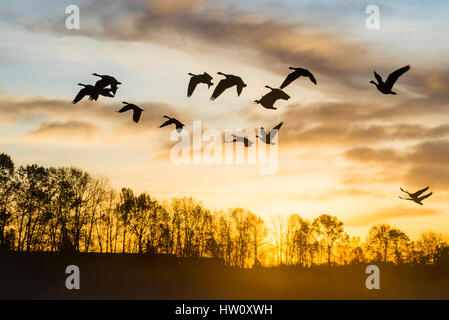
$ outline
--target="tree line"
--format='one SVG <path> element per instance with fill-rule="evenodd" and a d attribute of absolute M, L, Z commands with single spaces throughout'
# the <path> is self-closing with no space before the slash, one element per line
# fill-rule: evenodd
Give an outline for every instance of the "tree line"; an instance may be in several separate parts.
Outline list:
<path fill-rule="evenodd" d="M 373 261 L 400 264 L 437 264 L 449 262 L 449 247 L 442 235 L 431 231 L 422 233 L 416 241 L 412 241 L 402 230 L 383 222 L 372 227 L 364 241 L 345 232 L 343 222 L 334 216 L 324 214 L 310 221 L 295 214 L 285 216 L 277 215 L 265 222 L 260 216 L 241 208 L 213 211 L 208 210 L 199 202 L 191 198 L 176 198 L 161 202 L 146 193 L 136 194 L 129 187 L 117 191 L 109 185 L 107 179 L 95 177 L 84 171 L 76 168 L 46 168 L 35 164 L 16 167 L 10 157 L 3 153 L 0 157 L 0 249 L 15 251 L 87 252 L 114 253 L 169 254 L 181 257 L 211 258 L 222 259 L 226 265 L 244 268 L 256 266 L 276 266 L 280 265 L 309 267 L 317 264 L 340 265 Z"/>

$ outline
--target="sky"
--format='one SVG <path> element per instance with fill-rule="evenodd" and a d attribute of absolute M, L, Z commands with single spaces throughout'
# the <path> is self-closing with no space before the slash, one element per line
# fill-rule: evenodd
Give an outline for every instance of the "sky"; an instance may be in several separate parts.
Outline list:
<path fill-rule="evenodd" d="M 161 200 L 192 195 L 210 209 L 246 208 L 268 220 L 272 215 L 296 213 L 311 220 L 323 213 L 335 215 L 344 221 L 347 232 L 364 237 L 372 225 L 382 222 L 392 223 L 413 237 L 429 229 L 449 235 L 448 201 L 449 197 L 449 47 L 447 14 L 449 9 L 447 1 L 332 1 L 265 0 L 260 1 L 166 0 L 76 1 L 22 0 L 3 3 L 0 18 L 0 151 L 8 153 L 18 165 L 36 163 L 46 166 L 77 166 L 95 175 L 108 177 L 115 188 L 130 187 L 139 192 L 147 192 Z M 174 164 L 170 159 L 170 151 L 176 142 L 170 141 L 171 128 L 158 128 L 164 121 L 163 115 L 175 116 L 191 129 L 194 121 L 201 121 L 203 129 L 271 128 L 283 120 L 278 140 L 278 171 L 271 175 L 260 175 L 260 164 Z M 198 86 L 192 98 L 185 96 L 190 73 L 211 73 L 215 85 L 221 79 L 217 72 L 240 75 L 247 85 L 239 98 L 232 88 L 214 101 L 208 100 L 214 87 Z M 302 77 L 284 89 L 292 98 L 277 103 L 278 110 L 265 109 L 253 102 L 267 92 L 265 85 L 278 87 L 290 71 L 290 66 L 307 68 L 316 76 L 318 86 Z M 77 83 L 95 83 L 94 73 L 114 75 L 122 84 L 114 98 L 101 98 L 94 103 L 86 99 L 75 105 L 70 103 L 80 88 Z M 371 83 L 374 69 L 383 76 L 407 64 L 412 67 L 395 85 L 396 95 L 382 95 Z M 398 199 L 400 186 L 413 191 L 429 185 L 434 194 L 421 205 Z M 130 114 L 117 114 L 123 100 L 145 108 L 140 123 L 132 123 Z M 77 5 L 80 10 L 80 30 L 68 30 L 65 25 L 68 5 Z M 380 29 L 369 29 L 365 26 L 367 5 L 379 6 Z"/>

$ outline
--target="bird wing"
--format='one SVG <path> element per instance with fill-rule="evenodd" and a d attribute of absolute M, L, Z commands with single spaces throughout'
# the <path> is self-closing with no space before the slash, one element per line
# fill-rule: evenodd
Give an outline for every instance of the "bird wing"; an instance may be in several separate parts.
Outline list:
<path fill-rule="evenodd" d="M 290 96 L 284 92 L 285 91 L 279 89 L 278 91 L 279 93 L 279 99 L 288 100 L 290 99 Z"/>
<path fill-rule="evenodd" d="M 306 69 L 302 69 L 302 75 L 309 78 L 316 86 L 317 82 L 315 78 L 312 73 L 308 70 Z"/>
<path fill-rule="evenodd" d="M 121 108 L 118 112 L 121 113 L 131 110 L 135 109 L 130 105 L 125 105 L 125 106 Z"/>
<path fill-rule="evenodd" d="M 432 192 L 428 194 L 418 198 L 417 200 L 421 202 L 423 200 L 429 197 L 434 193 Z"/>
<path fill-rule="evenodd" d="M 417 197 L 418 197 L 423 193 L 429 189 L 430 188 L 429 186 L 423 189 L 419 190 L 412 195 L 412 196 Z"/>
<path fill-rule="evenodd" d="M 240 96 L 241 93 L 243 89 L 244 88 L 242 84 L 237 84 L 236 88 L 238 96 Z"/>
<path fill-rule="evenodd" d="M 99 92 L 100 95 L 110 97 L 114 97 L 114 96 L 111 92 L 113 91 L 110 89 L 100 89 Z"/>
<path fill-rule="evenodd" d="M 289 85 L 289 84 L 301 76 L 299 74 L 296 70 L 294 71 L 288 75 L 280 87 L 282 89 Z"/>
<path fill-rule="evenodd" d="M 106 80 L 102 78 L 103 79 L 101 79 L 97 81 L 96 80 L 95 87 L 101 89 L 102 89 L 109 85 L 110 84 L 109 81 Z"/>
<path fill-rule="evenodd" d="M 375 77 L 379 84 L 383 83 L 382 77 L 375 71 L 374 72 Z"/>
<path fill-rule="evenodd" d="M 400 76 L 406 72 L 410 69 L 410 66 L 408 65 L 406 66 L 401 68 L 395 71 L 390 74 L 385 82 L 385 84 L 389 86 L 389 87 L 393 87 L 394 84 Z"/>
<path fill-rule="evenodd" d="M 198 78 L 197 76 L 192 76 L 189 82 L 187 96 L 190 97 L 193 93 L 198 83 L 199 83 Z"/>
<path fill-rule="evenodd" d="M 233 86 L 235 84 L 227 79 L 222 79 L 224 80 L 221 80 L 215 88 L 215 89 L 210 99 L 213 100 L 214 100 L 219 96 L 227 89 Z"/>
<path fill-rule="evenodd" d="M 92 87 L 86 88 L 88 90 L 90 97 L 89 95 L 89 100 L 95 100 L 95 102 L 98 98 L 100 93 L 100 89 L 94 86 L 90 86 Z"/>
<path fill-rule="evenodd" d="M 88 89 L 84 88 L 82 88 L 78 93 L 72 102 L 74 104 L 75 104 L 81 100 L 87 95 L 89 94 Z"/>
<path fill-rule="evenodd" d="M 111 81 L 111 90 L 115 96 L 118 86 L 117 88 L 118 83 L 117 81 L 113 81 L 112 83 Z"/>
<path fill-rule="evenodd" d="M 137 123 L 138 123 L 138 122 L 140 119 L 142 112 L 142 110 L 140 109 L 134 109 L 133 116 L 133 121 Z"/>
<path fill-rule="evenodd" d="M 280 122 L 280 123 L 271 129 L 269 133 L 270 137 L 270 139 L 275 137 L 279 130 L 283 124 L 283 122 Z"/>
<path fill-rule="evenodd" d="M 160 128 L 170 125 L 174 123 L 173 119 L 170 119 L 168 120 L 161 125 Z"/>
<path fill-rule="evenodd" d="M 210 82 L 213 78 L 208 73 L 204 73 L 204 79 L 206 83 Z"/>
<path fill-rule="evenodd" d="M 263 96 L 262 97 L 259 101 L 260 104 L 264 107 L 270 109 L 276 109 L 274 106 L 274 102 L 276 101 L 271 94 L 271 92 Z"/>
<path fill-rule="evenodd" d="M 176 128 L 180 128 L 184 127 L 184 124 L 177 120 L 178 119 L 173 119 L 173 122 L 176 126 Z"/>

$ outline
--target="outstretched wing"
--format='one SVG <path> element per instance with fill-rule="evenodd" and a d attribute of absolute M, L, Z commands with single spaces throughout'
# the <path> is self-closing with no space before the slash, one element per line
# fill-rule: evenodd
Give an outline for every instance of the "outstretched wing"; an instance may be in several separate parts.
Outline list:
<path fill-rule="evenodd" d="M 220 81 L 216 87 L 210 99 L 213 100 L 214 100 L 219 96 L 227 89 L 233 86 L 235 84 L 233 83 L 227 79 L 224 79 Z"/>
<path fill-rule="evenodd" d="M 198 77 L 196 76 L 192 76 L 189 82 L 187 96 L 190 97 L 193 93 L 196 87 L 199 82 Z"/>
<path fill-rule="evenodd" d="M 240 96 L 240 94 L 241 94 L 244 87 L 242 86 L 244 85 L 238 84 L 237 84 L 236 88 L 238 96 Z"/>
<path fill-rule="evenodd" d="M 379 84 L 383 83 L 382 77 L 375 71 L 374 70 L 374 74 L 376 79 Z"/>
<path fill-rule="evenodd" d="M 118 112 L 121 113 L 131 110 L 133 110 L 133 107 L 129 105 L 125 105 L 125 106 L 121 108 Z"/>
<path fill-rule="evenodd" d="M 181 128 L 185 126 L 185 125 L 178 120 L 176 119 L 172 119 L 173 123 L 175 124 L 177 128 Z"/>
<path fill-rule="evenodd" d="M 291 99 L 289 98 L 291 97 L 282 90 L 278 89 L 277 92 L 278 99 L 287 100 Z"/>
<path fill-rule="evenodd" d="M 434 193 L 432 192 L 428 194 L 418 198 L 418 202 L 419 200 L 420 202 L 429 197 Z"/>
<path fill-rule="evenodd" d="M 423 189 L 419 190 L 413 194 L 414 197 L 418 197 L 419 196 L 430 188 L 429 186 Z"/>
<path fill-rule="evenodd" d="M 173 124 L 175 122 L 171 119 L 168 120 L 161 125 L 160 128 Z"/>
<path fill-rule="evenodd" d="M 112 95 L 112 90 L 108 89 L 100 89 L 99 92 L 100 95 L 108 97 L 114 97 L 113 93 Z"/>
<path fill-rule="evenodd" d="M 142 112 L 142 110 L 140 109 L 134 109 L 133 116 L 133 121 L 137 123 L 138 123 L 138 122 L 140 119 Z"/>
<path fill-rule="evenodd" d="M 108 80 L 101 78 L 103 79 L 101 79 L 97 81 L 96 80 L 95 87 L 101 89 L 102 89 L 106 87 L 110 84 Z"/>
<path fill-rule="evenodd" d="M 111 90 L 114 95 L 115 95 L 118 88 L 117 85 L 118 85 L 118 81 L 114 81 L 112 82 L 111 83 Z"/>
<path fill-rule="evenodd" d="M 261 97 L 258 102 L 259 103 L 265 108 L 270 109 L 276 109 L 274 106 L 274 102 L 275 104 L 276 100 L 273 96 L 272 92 L 270 92 L 266 94 Z"/>
<path fill-rule="evenodd" d="M 74 104 L 75 104 L 81 100 L 87 95 L 89 94 L 89 90 L 85 88 L 82 88 L 78 93 L 72 102 Z"/>
<path fill-rule="evenodd" d="M 270 139 L 275 137 L 277 134 L 279 130 L 283 124 L 283 122 L 280 122 L 280 123 L 270 130 L 269 135 L 270 135 Z"/>
<path fill-rule="evenodd" d="M 301 69 L 301 72 L 302 76 L 308 77 L 316 86 L 317 82 L 315 78 L 311 72 L 309 70 L 305 69 Z"/>
<path fill-rule="evenodd" d="M 288 75 L 280 87 L 282 89 L 286 87 L 292 82 L 296 80 L 300 76 L 298 72 L 296 71 L 294 71 Z"/>
<path fill-rule="evenodd" d="M 395 71 L 390 74 L 385 82 L 385 84 L 391 88 L 392 88 L 394 84 L 400 76 L 406 72 L 410 69 L 410 66 L 408 65 L 406 66 L 401 68 Z"/>
<path fill-rule="evenodd" d="M 270 109 L 277 109 L 274 107 L 274 103 L 276 102 L 275 94 L 271 91 L 263 96 L 262 97 L 259 101 L 260 104 L 264 107 Z"/>
<path fill-rule="evenodd" d="M 99 89 L 95 87 L 92 87 L 88 89 L 86 87 L 86 91 L 87 89 L 90 95 L 89 98 L 89 100 L 93 100 L 97 101 L 98 98 L 100 93 Z"/>

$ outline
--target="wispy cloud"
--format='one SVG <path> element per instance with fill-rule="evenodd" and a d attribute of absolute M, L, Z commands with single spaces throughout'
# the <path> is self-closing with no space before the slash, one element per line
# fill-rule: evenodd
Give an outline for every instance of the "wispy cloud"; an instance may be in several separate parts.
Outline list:
<path fill-rule="evenodd" d="M 27 136 L 33 139 L 50 139 L 55 140 L 64 139 L 68 139 L 73 138 L 75 135 L 84 139 L 91 140 L 95 138 L 97 134 L 101 131 L 99 127 L 92 123 L 84 121 L 69 121 L 65 122 L 51 121 L 43 121 L 37 129 L 30 132 Z"/>

